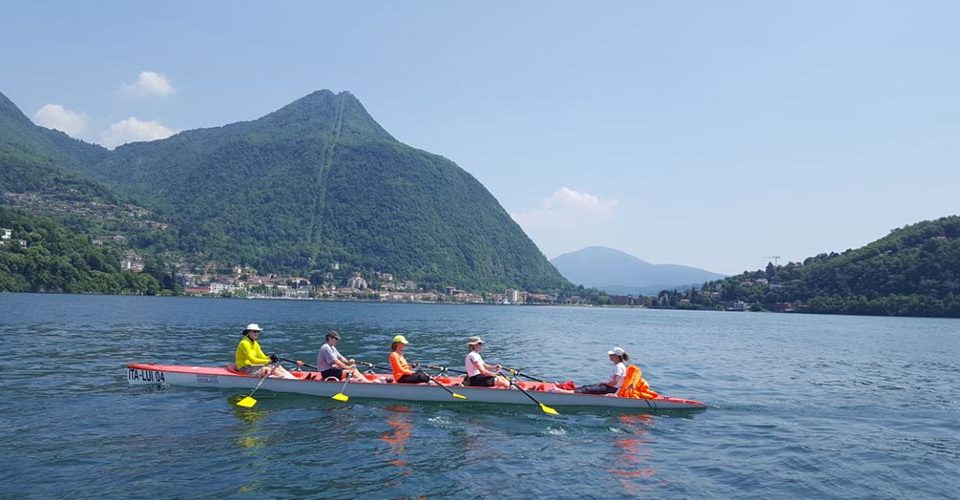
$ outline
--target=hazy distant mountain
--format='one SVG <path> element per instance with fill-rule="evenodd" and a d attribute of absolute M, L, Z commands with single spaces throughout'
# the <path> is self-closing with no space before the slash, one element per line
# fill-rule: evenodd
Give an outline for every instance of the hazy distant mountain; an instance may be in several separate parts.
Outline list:
<path fill-rule="evenodd" d="M 652 294 L 664 289 L 684 288 L 691 285 L 701 285 L 705 282 L 724 278 L 724 275 L 686 266 L 667 264 L 651 264 L 621 251 L 601 246 L 592 246 L 573 252 L 561 255 L 550 261 L 571 282 L 589 287 L 595 287 L 612 294 Z"/>
<path fill-rule="evenodd" d="M 186 131 L 163 140 L 128 144 L 111 151 L 70 139 L 64 134 L 34 125 L 7 99 L 0 95 L 0 188 L 13 192 L 41 189 L 44 182 L 59 175 L 85 180 L 92 189 L 103 186 L 158 213 L 171 224 L 165 239 L 151 241 L 151 245 L 175 245 L 175 250 L 205 262 L 252 265 L 262 272 L 304 272 L 328 269 L 337 262 L 342 272 L 387 273 L 433 287 L 450 285 L 471 290 L 494 290 L 512 287 L 536 291 L 570 286 L 480 182 L 448 159 L 403 144 L 386 132 L 348 91 L 336 94 L 326 90 L 315 92 L 259 119 L 213 128 Z"/>

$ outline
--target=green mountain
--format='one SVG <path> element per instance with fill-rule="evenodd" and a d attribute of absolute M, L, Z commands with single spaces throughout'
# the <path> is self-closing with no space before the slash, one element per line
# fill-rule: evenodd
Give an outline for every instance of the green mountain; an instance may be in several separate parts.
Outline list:
<path fill-rule="evenodd" d="M 80 167 L 104 160 L 108 153 L 107 149 L 71 138 L 62 132 L 36 126 L 4 95 L 0 92 L 0 194 L 5 193 L 41 192 L 76 199 L 105 199 L 114 200 L 114 194 L 97 183 L 76 174 Z"/>
<path fill-rule="evenodd" d="M 551 290 L 570 286 L 485 188 L 467 172 L 445 158 L 402 144 L 380 127 L 352 94 L 318 91 L 257 120 L 180 133 L 165 140 L 124 145 L 111 152 L 79 148 L 72 150 L 51 138 L 51 132 L 23 121 L 11 132 L 0 129 L 12 145 L 46 152 L 45 158 L 63 159 L 63 170 L 104 186 L 154 211 L 168 221 L 178 251 L 204 261 L 253 266 L 261 272 L 305 272 L 329 269 L 335 262 L 344 271 L 383 272 L 431 286 L 454 286 L 470 290 L 494 290 L 511 287 L 533 290 Z"/>
<path fill-rule="evenodd" d="M 718 292 L 720 301 L 742 301 L 773 310 L 782 309 L 785 304 L 802 311 L 822 313 L 915 316 L 937 316 L 960 317 L 960 216 L 950 216 L 931 221 L 925 221 L 894 230 L 888 235 L 861 248 L 840 253 L 822 254 L 804 261 L 783 266 L 768 265 L 765 271 L 750 272 L 704 285 L 703 292 Z M 701 293 L 694 301 L 705 305 L 712 299 Z"/>

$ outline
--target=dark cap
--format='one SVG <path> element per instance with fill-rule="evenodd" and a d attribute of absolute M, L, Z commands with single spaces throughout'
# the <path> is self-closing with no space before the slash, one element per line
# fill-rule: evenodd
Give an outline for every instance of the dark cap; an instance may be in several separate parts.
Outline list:
<path fill-rule="evenodd" d="M 339 340 L 341 338 L 339 334 L 335 330 L 331 330 L 326 333 L 326 338 L 334 338 Z"/>

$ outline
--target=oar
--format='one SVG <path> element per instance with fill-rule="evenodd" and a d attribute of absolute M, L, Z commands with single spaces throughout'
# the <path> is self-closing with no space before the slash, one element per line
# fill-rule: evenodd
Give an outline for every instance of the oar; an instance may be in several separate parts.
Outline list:
<path fill-rule="evenodd" d="M 364 365 L 368 367 L 369 368 L 376 368 L 382 370 L 388 371 L 388 372 L 392 371 L 392 368 L 383 366 L 381 365 L 363 361 L 356 361 L 356 363 Z"/>
<path fill-rule="evenodd" d="M 511 386 L 515 387 L 537 404 L 538 404 L 543 412 L 552 415 L 559 415 L 559 413 L 553 408 L 546 405 L 539 401 L 517 384 L 515 383 L 514 379 L 510 378 L 509 381 Z"/>
<path fill-rule="evenodd" d="M 302 366 L 305 366 L 314 370 L 319 370 L 317 367 L 304 362 L 301 362 Z M 297 364 L 297 361 L 284 358 L 277 358 L 281 361 Z"/>
<path fill-rule="evenodd" d="M 461 394 L 454 392 L 445 386 L 428 373 L 422 372 L 433 382 L 437 385 L 442 388 L 446 391 L 451 394 L 452 397 L 465 400 L 469 398 Z"/>
<path fill-rule="evenodd" d="M 522 372 L 523 371 L 519 369 L 515 369 L 507 367 L 501 367 L 516 376 L 522 376 L 531 380 L 543 383 L 555 383 L 551 382 L 534 377 Z"/>
<path fill-rule="evenodd" d="M 332 399 L 342 402 L 348 402 L 349 398 L 343 391 L 345 390 L 351 378 L 349 374 L 348 374 L 342 388 L 340 392 L 332 396 Z"/>
<path fill-rule="evenodd" d="M 253 398 L 253 396 L 269 376 L 269 374 L 264 374 L 261 379 L 250 394 L 235 403 L 236 405 L 241 407 L 250 408 L 254 407 L 257 402 L 257 400 Z"/>

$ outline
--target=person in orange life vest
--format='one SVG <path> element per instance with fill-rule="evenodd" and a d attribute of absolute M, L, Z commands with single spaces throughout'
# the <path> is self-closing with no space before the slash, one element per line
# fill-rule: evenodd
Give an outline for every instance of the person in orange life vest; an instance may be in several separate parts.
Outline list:
<path fill-rule="evenodd" d="M 403 335 L 396 335 L 393 340 L 389 359 L 395 383 L 426 383 L 430 381 L 429 375 L 421 371 L 414 371 L 407 362 L 402 352 L 406 345 L 409 343 Z"/>
<path fill-rule="evenodd" d="M 248 375 L 260 377 L 268 376 L 274 378 L 296 379 L 295 376 L 278 364 L 271 366 L 266 365 L 277 362 L 277 356 L 264 354 L 258 341 L 261 329 L 257 324 L 251 323 L 244 329 L 242 338 L 237 347 L 235 357 L 236 369 Z M 302 365 L 302 361 L 298 361 L 297 365 Z"/>
<path fill-rule="evenodd" d="M 631 365 L 627 367 L 625 379 L 617 394 L 618 397 L 629 398 L 656 399 L 659 395 L 657 392 L 651 389 L 648 383 L 643 377 L 642 371 L 635 365 Z"/>
<path fill-rule="evenodd" d="M 621 347 L 615 347 L 610 351 L 608 351 L 608 356 L 613 365 L 609 379 L 600 383 L 581 386 L 575 389 L 575 393 L 594 394 L 612 394 L 616 393 L 624 381 L 626 373 L 626 366 L 624 362 L 629 360 L 629 356 Z"/>
<path fill-rule="evenodd" d="M 510 381 L 498 373 L 502 367 L 498 364 L 491 367 L 484 362 L 481 356 L 483 349 L 484 343 L 479 336 L 473 336 L 468 339 L 466 346 L 469 349 L 465 359 L 465 366 L 467 373 L 469 384 L 464 385 L 483 387 L 494 387 L 506 389 L 510 388 Z"/>

